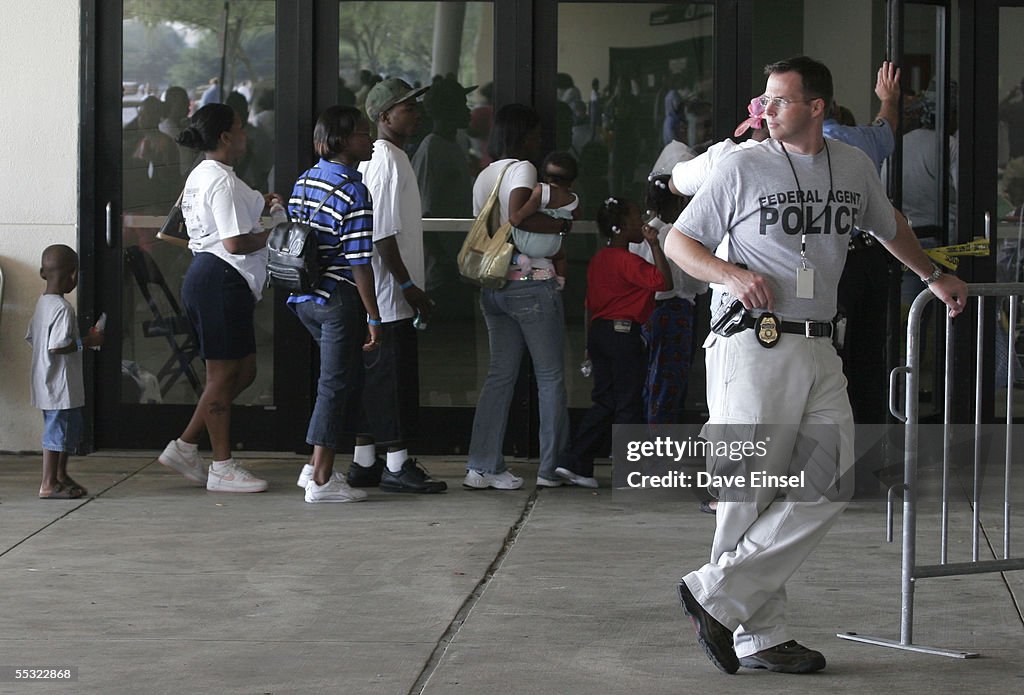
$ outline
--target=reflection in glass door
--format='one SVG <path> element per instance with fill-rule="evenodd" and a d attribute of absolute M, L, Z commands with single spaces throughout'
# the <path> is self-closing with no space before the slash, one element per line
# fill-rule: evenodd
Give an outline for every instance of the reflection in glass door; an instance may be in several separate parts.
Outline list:
<path fill-rule="evenodd" d="M 999 11 L 998 70 L 997 96 L 998 134 L 995 162 L 996 180 L 993 247 L 996 251 L 996 282 L 1024 282 L 1024 57 L 1020 49 L 1020 37 L 1024 27 L 1024 7 L 1000 7 Z M 1018 306 L 1018 326 L 1009 326 L 1009 302 L 1007 298 L 997 309 L 995 342 L 996 388 L 1001 389 L 1003 397 L 996 399 L 997 416 L 1005 416 L 1005 392 L 1008 376 L 1012 378 L 1015 395 L 1024 385 L 1024 368 L 1019 357 L 1024 350 L 1024 342 L 1020 338 L 1024 329 L 1020 317 L 1024 314 Z M 1007 375 L 1007 353 L 1012 330 L 1014 355 L 1012 362 L 1013 374 Z M 981 166 L 993 166 L 991 161 Z"/>
<path fill-rule="evenodd" d="M 248 152 L 234 170 L 251 187 L 266 192 L 273 186 L 274 88 L 274 1 L 227 3 L 217 0 L 203 0 L 189 3 L 126 3 L 123 16 L 121 241 L 124 260 L 120 333 L 122 372 L 120 400 L 124 403 L 194 404 L 203 388 L 203 362 L 198 356 L 198 346 L 179 302 L 180 286 L 193 255 L 185 247 L 157 240 L 156 233 L 179 195 L 189 171 L 203 156 L 174 143 L 192 113 L 206 103 L 221 102 L 232 106 L 246 122 Z M 273 315 L 269 300 L 257 305 L 257 353 L 260 359 L 257 381 L 236 401 L 240 404 L 273 404 Z"/>
<path fill-rule="evenodd" d="M 593 220 L 597 209 L 609 195 L 625 197 L 644 207 L 648 177 L 656 169 L 666 174 L 674 163 L 703 152 L 712 142 L 714 4 L 708 3 L 564 2 L 558 3 L 558 59 L 555 79 L 556 149 L 570 152 L 580 164 L 575 189 L 581 200 L 582 220 Z M 584 354 L 584 306 L 587 264 L 602 243 L 592 222 L 577 223 L 564 244 L 570 268 L 564 292 L 567 329 L 566 364 L 578 365 Z M 571 408 L 588 408 L 593 384 L 576 369 L 566 369 L 566 383 Z M 704 410 L 703 363 L 698 353 L 691 375 L 686 409 Z"/>
<path fill-rule="evenodd" d="M 248 150 L 234 169 L 250 186 L 265 192 L 275 187 L 276 0 L 197 0 L 187 3 L 164 0 L 126 0 L 122 3 L 89 3 L 83 19 L 96 36 L 95 65 L 85 83 L 86 100 L 95 95 L 95 114 L 86 119 L 83 162 L 91 185 L 82 189 L 91 222 L 84 226 L 83 248 L 93 248 L 98 279 L 96 313 L 108 313 L 107 343 L 95 360 L 101 388 L 96 389 L 95 440 L 98 447 L 155 448 L 185 423 L 205 380 L 203 362 L 180 302 L 180 286 L 193 256 L 188 249 L 155 237 L 200 155 L 176 145 L 175 138 L 187 124 L 188 116 L 207 103 L 221 101 L 235 109 L 246 123 Z M 299 445 L 301 435 L 290 408 L 275 413 L 277 407 L 293 401 L 301 388 L 275 382 L 275 361 L 296 331 L 283 323 L 274 295 L 268 292 L 256 308 L 258 377 L 237 400 L 235 449 L 289 449 Z M 294 353 L 291 362 L 303 359 Z"/>
<path fill-rule="evenodd" d="M 493 71 L 493 10 L 490 2 L 420 2 L 399 0 L 386 2 L 342 1 L 339 5 L 339 59 L 338 102 L 362 107 L 371 86 L 385 77 L 399 77 L 415 87 L 432 85 L 421 101 L 421 128 L 405 147 L 417 178 L 423 210 L 426 290 L 437 307 L 427 329 L 418 334 L 420 362 L 420 400 L 423 408 L 474 408 L 487 366 L 486 332 L 477 302 L 478 291 L 461 281 L 454 262 L 472 217 L 472 185 L 478 172 L 489 163 L 486 147 L 490 124 Z"/>

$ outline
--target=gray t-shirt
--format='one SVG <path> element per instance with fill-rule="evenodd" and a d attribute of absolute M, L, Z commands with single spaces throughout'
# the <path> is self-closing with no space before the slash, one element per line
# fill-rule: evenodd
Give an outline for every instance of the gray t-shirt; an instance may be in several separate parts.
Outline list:
<path fill-rule="evenodd" d="M 783 320 L 831 321 L 836 312 L 836 295 L 847 252 L 850 233 L 854 226 L 882 240 L 890 240 L 897 234 L 894 213 L 871 161 L 863 152 L 841 142 L 831 141 L 816 155 L 789 154 L 792 170 L 780 143 L 771 138 L 760 145 L 740 150 L 723 159 L 675 223 L 675 227 L 713 251 L 728 233 L 730 262 L 744 264 L 767 279 L 775 296 L 775 313 Z M 797 298 L 797 270 L 800 266 L 801 233 L 806 232 L 807 267 L 814 269 L 814 298 Z"/>
<path fill-rule="evenodd" d="M 30 380 L 31 402 L 33 406 L 42 410 L 64 410 L 85 406 L 82 353 L 78 351 L 65 354 L 50 354 L 49 349 L 65 347 L 79 337 L 75 309 L 62 296 L 54 294 L 43 294 L 38 301 L 25 338 L 32 347 L 32 359 Z"/>

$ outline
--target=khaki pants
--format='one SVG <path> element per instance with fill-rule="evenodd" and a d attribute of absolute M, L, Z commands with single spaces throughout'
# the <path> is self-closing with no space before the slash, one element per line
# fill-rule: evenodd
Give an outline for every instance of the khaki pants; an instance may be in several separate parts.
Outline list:
<path fill-rule="evenodd" d="M 734 631 L 736 655 L 743 657 L 790 640 L 785 621 L 786 595 L 785 584 L 827 532 L 847 503 L 826 495 L 807 501 L 778 496 L 779 489 L 754 490 L 750 502 L 720 502 L 717 513 L 717 525 L 709 563 L 683 577 L 692 594 L 713 617 Z M 839 472 L 849 471 L 853 464 L 853 421 L 841 363 L 830 340 L 783 333 L 778 344 L 769 350 L 758 343 L 752 329 L 727 338 L 712 335 L 705 344 L 710 424 L 732 423 L 748 428 L 751 437 L 775 424 L 795 425 L 784 430 L 794 434 L 806 428 L 829 426 L 836 434 Z M 794 454 L 795 436 L 773 440 L 763 464 L 770 472 L 789 473 Z"/>

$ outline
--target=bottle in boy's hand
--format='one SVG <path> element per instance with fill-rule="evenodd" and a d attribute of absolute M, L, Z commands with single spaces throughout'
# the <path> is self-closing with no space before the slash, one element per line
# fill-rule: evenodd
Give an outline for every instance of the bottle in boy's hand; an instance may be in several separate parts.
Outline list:
<path fill-rule="evenodd" d="M 90 334 L 104 333 L 107 319 L 107 314 L 102 312 L 95 325 L 90 328 Z M 101 345 L 90 346 L 91 349 L 98 351 L 101 349 Z"/>

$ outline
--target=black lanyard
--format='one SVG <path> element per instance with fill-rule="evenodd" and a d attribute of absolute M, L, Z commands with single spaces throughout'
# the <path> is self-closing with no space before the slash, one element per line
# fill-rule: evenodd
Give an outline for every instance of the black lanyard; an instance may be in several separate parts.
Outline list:
<path fill-rule="evenodd" d="M 825 215 L 825 208 L 820 214 L 805 225 L 802 225 L 800 247 L 801 263 L 803 268 L 807 268 L 806 257 L 806 228 L 811 226 Z M 830 199 L 834 197 L 833 177 L 831 165 L 830 151 L 826 138 L 823 141 L 828 163 Z M 785 154 L 795 180 L 798 190 L 804 192 L 800 183 L 791 158 L 782 141 L 779 141 L 780 146 Z"/>

